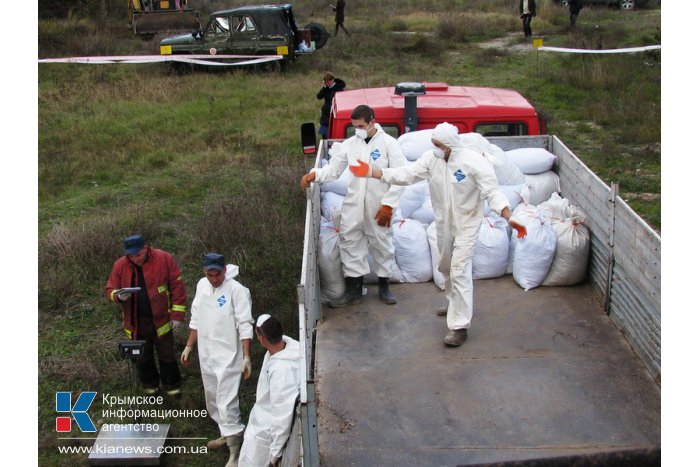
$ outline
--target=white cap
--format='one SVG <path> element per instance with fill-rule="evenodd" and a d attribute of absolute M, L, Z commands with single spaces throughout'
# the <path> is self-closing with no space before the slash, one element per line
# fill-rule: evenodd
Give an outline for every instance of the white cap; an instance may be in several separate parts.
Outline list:
<path fill-rule="evenodd" d="M 256 323 L 256 327 L 261 327 L 265 321 L 269 319 L 272 316 L 268 314 L 263 314 L 259 316 Z"/>
<path fill-rule="evenodd" d="M 457 127 L 449 123 L 445 122 L 436 126 L 433 130 L 431 135 L 431 139 L 435 139 L 446 146 L 450 148 L 457 147 L 461 147 L 461 142 L 459 138 L 458 131 Z"/>

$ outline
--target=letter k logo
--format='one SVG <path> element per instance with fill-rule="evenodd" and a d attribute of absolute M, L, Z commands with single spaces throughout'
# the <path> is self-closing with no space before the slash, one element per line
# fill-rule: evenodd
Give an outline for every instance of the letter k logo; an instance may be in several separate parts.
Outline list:
<path fill-rule="evenodd" d="M 94 400 L 96 396 L 97 392 L 82 392 L 71 408 L 71 392 L 56 392 L 56 412 L 62 413 L 69 412 L 82 432 L 95 432 L 96 428 L 88 414 L 87 411 Z M 71 417 L 57 417 L 56 422 L 56 431 L 61 432 L 71 432 Z"/>

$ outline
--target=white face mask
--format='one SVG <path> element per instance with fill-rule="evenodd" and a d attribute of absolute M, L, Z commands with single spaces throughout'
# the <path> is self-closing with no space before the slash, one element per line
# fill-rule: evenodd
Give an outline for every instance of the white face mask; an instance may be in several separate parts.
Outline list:
<path fill-rule="evenodd" d="M 355 129 L 355 136 L 363 140 L 367 138 L 368 136 L 368 132 L 366 129 L 356 128 Z"/>
<path fill-rule="evenodd" d="M 445 151 L 440 148 L 433 148 L 433 150 L 432 150 L 435 157 L 439 159 L 444 159 L 445 157 Z"/>

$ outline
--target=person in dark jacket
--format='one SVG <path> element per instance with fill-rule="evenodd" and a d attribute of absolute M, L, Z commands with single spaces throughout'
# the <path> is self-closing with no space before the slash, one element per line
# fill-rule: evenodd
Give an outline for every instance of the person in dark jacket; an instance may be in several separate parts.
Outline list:
<path fill-rule="evenodd" d="M 532 18 L 536 16 L 536 0 L 519 0 L 519 4 L 520 18 L 522 19 L 525 38 L 529 38 L 532 37 L 531 22 Z"/>
<path fill-rule="evenodd" d="M 569 0 L 570 21 L 570 25 L 572 28 L 576 26 L 576 21 L 580 11 L 583 7 L 582 0 Z"/>
<path fill-rule="evenodd" d="M 331 7 L 335 12 L 335 36 L 337 36 L 339 27 L 348 35 L 350 34 L 344 25 L 344 20 L 345 0 L 337 0 L 336 4 L 335 6 L 331 5 Z"/>
<path fill-rule="evenodd" d="M 341 79 L 335 77 L 333 73 L 326 71 L 323 76 L 323 86 L 317 94 L 317 99 L 324 99 L 324 102 L 321 111 L 319 134 L 326 139 L 328 138 L 328 129 L 331 107 L 333 98 L 336 92 L 345 90 L 346 83 Z"/>
<path fill-rule="evenodd" d="M 123 314 L 124 331 L 130 340 L 146 340 L 144 355 L 136 362 L 139 380 L 145 394 L 157 394 L 161 382 L 166 394 L 173 396 L 180 395 L 181 376 L 174 350 L 173 329 L 181 326 L 186 314 L 186 288 L 181 276 L 181 272 L 172 255 L 162 250 L 148 246 L 141 235 L 132 235 L 124 239 L 124 255 L 115 262 L 105 289 L 106 296 L 110 301 L 119 305 Z M 154 347 L 158 355 L 160 374 L 155 362 Z"/>

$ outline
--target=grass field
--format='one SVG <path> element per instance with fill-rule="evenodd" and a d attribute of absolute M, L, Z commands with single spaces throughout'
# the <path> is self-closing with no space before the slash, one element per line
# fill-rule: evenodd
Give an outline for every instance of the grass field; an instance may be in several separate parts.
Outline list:
<path fill-rule="evenodd" d="M 660 232 L 661 53 L 589 56 L 537 53 L 524 45 L 513 1 L 354 1 L 345 22 L 353 35 L 331 38 L 325 48 L 296 62 L 286 73 L 269 75 L 240 70 L 173 75 L 160 65 L 40 65 L 38 89 L 39 127 L 39 388 L 38 427 L 41 465 L 85 465 L 84 455 L 57 454 L 57 446 L 66 444 L 55 433 L 54 393 L 59 390 L 99 392 L 91 413 L 102 413 L 101 394 L 128 395 L 131 383 L 127 364 L 117 357 L 117 341 L 122 338 L 119 313 L 102 295 L 113 261 L 121 255 L 121 238 L 139 231 L 153 245 L 173 253 L 181 266 L 191 302 L 203 253 L 216 250 L 241 267 L 241 282 L 252 291 L 254 317 L 267 311 L 281 317 L 290 335 L 296 336 L 296 288 L 301 261 L 304 200 L 298 181 L 309 165 L 300 153 L 299 124 L 318 120 L 320 101 L 315 100 L 323 70 L 331 69 L 352 88 L 392 85 L 402 81 L 442 81 L 452 84 L 516 88 L 548 118 L 548 126 L 607 183 L 618 180 L 622 196 Z M 532 29 L 550 45 L 583 48 L 616 48 L 660 43 L 660 10 L 651 8 L 628 12 L 584 8 L 576 33 L 567 32 L 568 10 L 543 2 Z M 109 20 L 100 30 L 90 20 L 75 17 L 69 20 L 42 20 L 39 25 L 39 56 L 155 53 L 158 44 L 133 38 L 120 19 Z M 183 369 L 185 393 L 181 400 L 165 401 L 166 408 L 199 409 L 205 407 L 197 363 Z M 214 423 L 207 418 L 171 420 L 171 436 L 218 436 Z M 320 22 L 330 29 L 334 22 L 326 1 L 295 4 L 297 23 Z M 206 465 L 226 462 L 224 454 L 165 456 L 165 465 Z M 241 404 L 245 419 L 254 401 L 256 374 L 242 387 Z M 253 367 L 259 369 L 263 352 L 256 341 Z M 479 44 L 501 38 L 502 47 L 486 49 Z M 211 10 L 244 2 L 207 2 Z M 175 333 L 178 351 L 184 346 L 186 332 Z M 95 421 L 115 423 L 120 420 L 93 416 Z"/>

